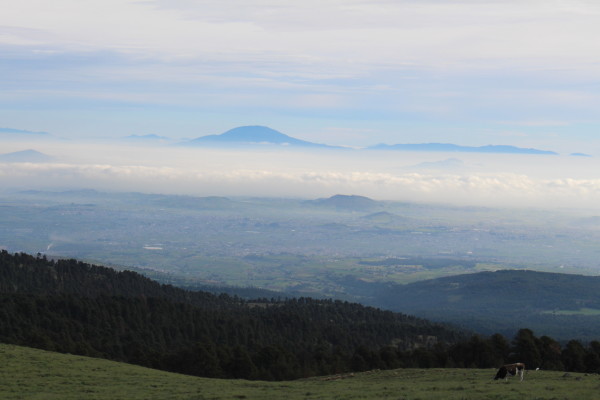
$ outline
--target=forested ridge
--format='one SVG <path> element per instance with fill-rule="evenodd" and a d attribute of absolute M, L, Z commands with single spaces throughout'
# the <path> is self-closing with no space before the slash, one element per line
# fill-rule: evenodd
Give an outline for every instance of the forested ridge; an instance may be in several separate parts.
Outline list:
<path fill-rule="evenodd" d="M 431 320 L 444 321 L 468 327 L 473 330 L 489 334 L 496 333 L 510 335 L 523 326 L 564 341 L 574 338 L 590 341 L 600 339 L 600 319 L 596 314 L 600 307 L 600 276 L 592 276 L 511 269 L 456 275 L 415 282 L 405 285 L 381 285 L 374 287 L 372 291 L 377 299 L 370 304 L 378 307 L 417 315 Z M 587 314 L 578 311 L 587 309 L 593 313 Z"/>
<path fill-rule="evenodd" d="M 119 271 L 74 260 L 48 260 L 44 257 L 9 253 L 3 250 L 0 254 L 0 341 L 71 353 L 101 357 L 164 369 L 206 376 L 283 379 L 353 370 L 352 359 L 361 368 L 361 360 L 354 354 L 358 351 L 374 352 L 393 343 L 399 352 L 436 342 L 453 343 L 463 336 L 459 331 L 410 316 L 345 302 L 304 298 L 284 300 L 264 299 L 248 302 L 236 297 L 189 291 L 157 283 L 134 272 Z"/>
<path fill-rule="evenodd" d="M 91 265 L 74 260 L 48 260 L 44 257 L 1 252 L 0 257 L 0 341 L 62 352 L 100 357 L 199 376 L 277 380 L 379 368 L 418 367 L 491 367 L 516 358 L 535 367 L 600 372 L 600 343 L 592 342 L 587 348 L 573 340 L 564 349 L 550 337 L 536 338 L 530 330 L 522 329 L 511 344 L 501 335 L 467 337 L 463 332 L 410 316 L 345 302 L 304 298 L 283 300 L 269 299 L 246 301 L 236 297 L 188 291 L 155 282 L 136 273 Z"/>

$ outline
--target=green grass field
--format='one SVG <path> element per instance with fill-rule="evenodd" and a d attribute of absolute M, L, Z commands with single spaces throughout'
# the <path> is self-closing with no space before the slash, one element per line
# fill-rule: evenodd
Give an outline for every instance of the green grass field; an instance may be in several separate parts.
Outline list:
<path fill-rule="evenodd" d="M 590 400 L 600 398 L 600 375 L 594 375 L 545 371 L 528 371 L 523 382 L 513 378 L 506 381 L 492 381 L 495 370 L 459 369 L 405 369 L 389 371 L 377 371 L 283 382 L 273 382 L 205 379 L 169 373 L 111 361 L 54 353 L 10 345 L 0 344 L 0 399 L 42 399 L 46 400 L 91 399 L 123 400 L 152 399 L 224 400 L 230 399 L 266 400 L 270 399 L 301 400 L 333 399 L 456 400 L 476 399 L 521 400 L 533 399 L 562 400 Z"/>

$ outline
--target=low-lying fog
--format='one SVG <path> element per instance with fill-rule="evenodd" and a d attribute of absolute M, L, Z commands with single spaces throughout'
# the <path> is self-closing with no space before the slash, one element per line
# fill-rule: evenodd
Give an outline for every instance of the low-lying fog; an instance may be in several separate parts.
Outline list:
<path fill-rule="evenodd" d="M 362 150 L 300 150 L 281 148 L 255 148 L 248 150 L 231 150 L 166 146 L 158 147 L 127 144 L 23 143 L 9 142 L 2 145 L 2 154 L 31 148 L 56 158 L 53 163 L 14 163 L 0 162 L 0 181 L 6 190 L 38 189 L 55 190 L 90 188 L 106 191 L 128 191 L 205 196 L 263 196 L 313 198 L 330 196 L 337 193 L 363 195 L 379 200 L 390 200 L 496 206 L 600 208 L 600 163 L 597 158 L 583 156 L 450 153 L 432 153 Z"/>

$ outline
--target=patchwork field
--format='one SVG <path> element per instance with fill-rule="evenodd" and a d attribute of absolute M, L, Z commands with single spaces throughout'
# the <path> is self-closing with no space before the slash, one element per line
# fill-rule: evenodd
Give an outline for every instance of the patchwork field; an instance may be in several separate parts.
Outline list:
<path fill-rule="evenodd" d="M 276 399 L 364 399 L 424 400 L 483 399 L 521 400 L 532 399 L 544 400 L 556 399 L 577 400 L 597 398 L 600 387 L 600 376 L 596 374 L 583 374 L 548 371 L 528 371 L 522 383 L 513 377 L 507 381 L 493 381 L 495 370 L 459 369 L 407 369 L 387 371 L 376 371 L 282 382 L 207 379 L 175 374 L 104 360 L 60 354 L 10 345 L 0 344 L 0 398 L 5 400 L 16 399 L 109 399 L 113 400 L 158 399 L 218 400 L 237 399 L 261 400 Z"/>

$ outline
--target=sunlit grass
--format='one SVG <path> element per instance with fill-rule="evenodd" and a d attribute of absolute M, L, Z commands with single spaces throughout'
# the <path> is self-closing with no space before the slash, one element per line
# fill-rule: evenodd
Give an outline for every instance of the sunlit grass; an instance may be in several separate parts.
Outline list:
<path fill-rule="evenodd" d="M 282 382 L 207 379 L 169 373 L 111 361 L 55 353 L 8 345 L 0 344 L 0 398 L 4 400 L 15 399 L 112 399 L 181 399 L 196 400 L 211 399 L 216 400 L 237 399 L 260 400 L 278 399 L 295 400 L 337 399 L 444 400 L 474 399 L 522 400 L 531 399 L 546 400 L 555 399 L 568 400 L 595 399 L 600 389 L 600 376 L 595 374 L 582 374 L 545 371 L 528 371 L 522 383 L 513 377 L 507 381 L 493 381 L 495 370 L 461 369 L 406 369 L 387 371 L 376 371 Z"/>

